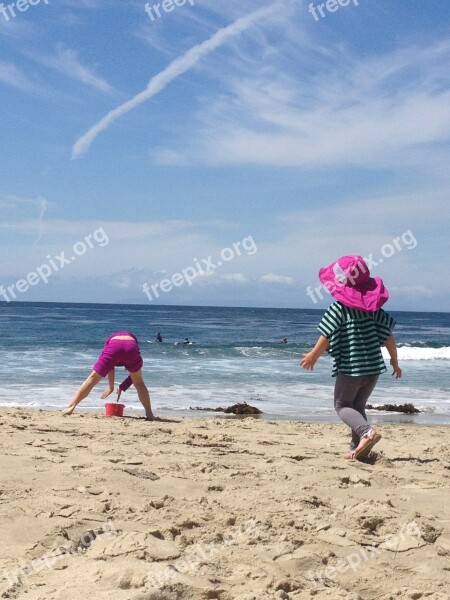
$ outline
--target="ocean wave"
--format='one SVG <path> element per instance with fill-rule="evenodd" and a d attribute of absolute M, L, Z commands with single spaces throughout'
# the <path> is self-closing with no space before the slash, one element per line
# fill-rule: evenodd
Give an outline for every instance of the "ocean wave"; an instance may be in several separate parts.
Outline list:
<path fill-rule="evenodd" d="M 441 348 L 445 347 L 444 344 L 436 342 L 425 341 L 417 340 L 413 340 L 410 342 L 398 342 L 397 345 L 399 348 L 404 347 L 412 348 L 416 347 L 421 348 Z"/>
<path fill-rule="evenodd" d="M 244 344 L 240 343 L 235 345 L 212 346 L 204 345 L 199 345 L 188 348 L 182 347 L 168 348 L 164 351 L 145 353 L 146 355 L 151 354 L 152 358 L 164 354 L 169 357 L 182 355 L 187 357 L 210 360 L 230 360 L 243 359 L 266 360 L 296 360 L 311 348 L 311 344 L 294 344 L 284 345 L 269 343 L 262 343 Z M 432 344 L 416 342 L 412 344 L 398 344 L 398 358 L 405 361 L 442 361 L 450 360 L 450 347 Z M 384 347 L 382 351 L 385 359 L 390 359 L 387 351 Z"/>
<path fill-rule="evenodd" d="M 161 386 L 155 385 L 151 387 L 153 405 L 156 412 L 180 411 L 184 414 L 190 414 L 190 407 L 225 407 L 240 402 L 246 402 L 261 409 L 267 417 L 277 415 L 282 418 L 299 419 L 306 416 L 310 417 L 328 415 L 333 420 L 337 420 L 333 407 L 333 382 L 330 378 L 327 384 L 314 384 L 310 382 L 298 382 L 294 384 L 244 384 L 238 383 L 225 385 L 209 382 L 197 384 Z M 24 385 L 16 384 L 3 386 L 0 390 L 0 407 L 11 408 L 15 406 L 42 409 L 60 410 L 67 404 L 75 389 L 75 385 Z M 427 415 L 432 415 L 438 418 L 450 419 L 450 401 L 447 393 L 441 390 L 431 389 L 425 391 L 414 387 L 393 385 L 378 385 L 371 398 L 371 403 L 377 405 L 389 403 L 396 404 L 412 403 Z M 80 410 L 95 411 L 103 414 L 105 401 L 100 398 L 101 388 L 93 391 L 91 395 L 82 402 Z M 131 388 L 126 395 L 122 396 L 127 411 L 143 415 L 143 409 L 138 399 L 136 391 Z"/>
<path fill-rule="evenodd" d="M 429 347 L 402 346 L 398 348 L 398 356 L 399 360 L 408 361 L 443 361 L 450 360 L 450 347 L 431 348 Z M 387 359 L 389 358 L 389 354 L 385 348 L 383 348 L 383 356 Z"/>

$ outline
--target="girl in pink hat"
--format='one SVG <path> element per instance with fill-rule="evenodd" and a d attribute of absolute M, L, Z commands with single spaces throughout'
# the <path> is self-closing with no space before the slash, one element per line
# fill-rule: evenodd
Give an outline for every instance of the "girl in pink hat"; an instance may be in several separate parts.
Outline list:
<path fill-rule="evenodd" d="M 379 377 L 386 369 L 381 350 L 382 345 L 386 347 L 389 353 L 394 376 L 398 379 L 402 373 L 398 364 L 396 344 L 392 331 L 395 325 L 395 320 L 381 308 L 390 297 L 380 278 L 371 278 L 367 265 L 360 255 L 343 256 L 327 267 L 321 269 L 319 273 L 320 280 L 336 300 L 325 313 L 318 327 L 321 334 L 313 350 L 303 355 L 300 366 L 311 371 L 319 358 L 326 350 L 334 360 L 332 376 L 336 378 L 334 396 L 335 409 L 341 420 L 351 428 L 352 436 L 349 451 L 343 456 L 348 459 L 359 459 L 367 457 L 374 445 L 381 440 L 381 435 L 368 423 L 365 411 L 366 404 L 377 383 Z"/>

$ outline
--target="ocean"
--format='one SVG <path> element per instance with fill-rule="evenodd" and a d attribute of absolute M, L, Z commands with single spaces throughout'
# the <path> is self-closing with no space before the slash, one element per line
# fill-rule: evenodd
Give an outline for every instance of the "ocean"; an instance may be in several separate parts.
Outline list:
<path fill-rule="evenodd" d="M 43 303 L 1 303 L 0 308 L 0 329 L 3 341 L 0 351 L 0 407 L 30 407 L 38 409 L 63 409 L 76 389 L 89 373 L 109 333 L 120 330 L 131 330 L 138 337 L 144 361 L 144 377 L 150 391 L 155 415 L 205 416 L 210 413 L 191 411 L 191 407 L 224 407 L 244 401 L 261 409 L 265 418 L 323 421 L 337 421 L 332 402 L 334 381 L 331 377 L 331 359 L 326 355 L 319 360 L 313 372 L 306 372 L 298 365 L 302 354 L 313 346 L 318 336 L 317 326 L 323 311 L 310 309 L 277 309 Z M 398 323 L 394 331 L 399 347 L 399 361 L 404 373 L 402 380 L 393 380 L 389 372 L 383 375 L 370 401 L 374 404 L 410 402 L 424 412 L 414 417 L 389 413 L 373 413 L 371 420 L 412 422 L 422 424 L 450 424 L 450 313 L 391 312 Z M 106 385 L 105 379 L 76 410 L 104 411 L 100 395 Z M 137 395 L 132 387 L 121 399 L 126 405 L 126 414 L 144 414 Z M 115 370 L 118 383 L 126 377 L 125 369 Z M 163 344 L 155 343 L 156 332 L 161 332 Z M 193 345 L 183 345 L 185 337 L 193 341 Z M 288 344 L 279 343 L 286 337 Z"/>

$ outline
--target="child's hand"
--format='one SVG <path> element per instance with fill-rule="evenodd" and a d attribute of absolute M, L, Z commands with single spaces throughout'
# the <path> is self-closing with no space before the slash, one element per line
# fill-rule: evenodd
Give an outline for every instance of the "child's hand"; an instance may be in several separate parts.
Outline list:
<path fill-rule="evenodd" d="M 120 385 L 117 389 L 117 403 L 119 400 L 122 392 L 122 388 L 121 390 Z"/>
<path fill-rule="evenodd" d="M 303 354 L 303 358 L 300 362 L 300 364 L 304 369 L 309 370 L 313 370 L 314 366 L 317 361 L 317 357 L 315 356 L 313 352 L 311 352 Z"/>
<path fill-rule="evenodd" d="M 108 388 L 102 393 L 101 398 L 103 400 L 107 398 L 114 390 L 114 388 Z"/>
<path fill-rule="evenodd" d="M 402 371 L 398 364 L 399 363 L 395 360 L 391 359 L 390 362 L 391 366 L 393 367 L 393 371 L 392 376 L 395 376 L 397 380 L 398 379 L 402 377 Z"/>

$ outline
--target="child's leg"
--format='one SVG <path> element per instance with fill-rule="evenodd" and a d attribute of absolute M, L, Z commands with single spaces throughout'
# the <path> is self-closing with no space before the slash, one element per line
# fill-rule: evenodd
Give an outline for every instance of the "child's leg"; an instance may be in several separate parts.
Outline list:
<path fill-rule="evenodd" d="M 142 370 L 130 374 L 133 384 L 137 391 L 139 399 L 145 410 L 147 420 L 156 420 L 152 412 L 150 397 L 148 389 L 145 384 L 142 374 Z"/>
<path fill-rule="evenodd" d="M 72 414 L 75 408 L 83 399 L 87 397 L 98 382 L 103 378 L 100 374 L 95 371 L 92 371 L 88 378 L 82 384 L 75 394 L 70 403 L 63 411 L 63 415 L 68 415 Z"/>
<path fill-rule="evenodd" d="M 364 376 L 364 380 L 361 387 L 356 395 L 353 405 L 355 409 L 361 414 L 367 422 L 367 418 L 365 410 L 367 402 L 375 387 L 379 379 L 379 375 L 371 375 L 369 376 Z M 352 431 L 352 439 L 350 447 L 351 450 L 355 450 L 358 446 L 360 442 L 360 439 L 354 431 Z"/>
<path fill-rule="evenodd" d="M 334 403 L 336 412 L 341 420 L 352 429 L 352 439 L 358 440 L 369 432 L 371 428 L 363 414 L 354 408 L 354 402 L 363 385 L 364 376 L 351 376 L 339 373 L 336 379 L 334 397 Z"/>

